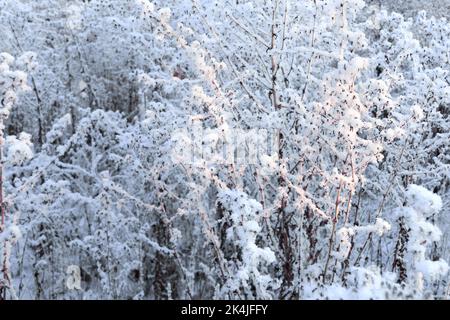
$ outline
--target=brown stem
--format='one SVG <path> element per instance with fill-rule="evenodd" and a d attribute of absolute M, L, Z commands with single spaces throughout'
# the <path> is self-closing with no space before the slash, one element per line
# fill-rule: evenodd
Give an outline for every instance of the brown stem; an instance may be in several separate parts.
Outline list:
<path fill-rule="evenodd" d="M 334 241 L 336 229 L 336 227 L 339 215 L 340 205 L 340 197 L 342 186 L 342 180 L 341 180 L 338 187 L 337 192 L 335 206 L 335 211 L 334 218 L 332 221 L 332 230 L 329 241 L 329 245 L 327 257 L 323 273 L 323 281 L 325 284 L 327 271 L 331 257 L 333 245 L 334 245 Z"/>

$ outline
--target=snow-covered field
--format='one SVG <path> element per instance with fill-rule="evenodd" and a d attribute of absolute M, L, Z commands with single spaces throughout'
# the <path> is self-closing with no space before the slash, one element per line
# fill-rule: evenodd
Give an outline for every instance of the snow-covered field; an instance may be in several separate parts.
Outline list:
<path fill-rule="evenodd" d="M 450 0 L 423 1 L 355 0 L 45 0 L 0 0 L 0 299 L 448 299 L 450 291 L 450 23 L 442 17 L 450 16 Z"/>

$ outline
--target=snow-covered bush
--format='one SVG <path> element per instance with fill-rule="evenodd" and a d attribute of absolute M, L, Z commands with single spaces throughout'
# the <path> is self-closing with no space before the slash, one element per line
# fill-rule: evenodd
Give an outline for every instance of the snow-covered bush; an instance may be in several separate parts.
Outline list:
<path fill-rule="evenodd" d="M 448 274 L 449 267 L 446 261 L 430 256 L 429 250 L 433 243 L 439 242 L 442 236 L 441 230 L 430 222 L 434 215 L 438 214 L 442 207 L 442 202 L 440 197 L 420 186 L 414 185 L 410 185 L 406 193 L 407 199 L 407 206 L 397 210 L 396 214 L 398 217 L 400 225 L 399 230 L 399 237 L 396 249 L 394 264 L 394 269 L 399 271 L 399 279 L 414 287 L 417 291 L 424 294 L 433 295 L 436 288 L 432 286 Z"/>
<path fill-rule="evenodd" d="M 237 298 L 252 299 L 268 299 L 273 298 L 268 288 L 270 286 L 272 291 L 276 286 L 276 281 L 268 274 L 261 273 L 260 268 L 275 262 L 275 255 L 269 247 L 261 248 L 257 246 L 256 239 L 261 230 L 260 223 L 262 211 L 262 205 L 254 200 L 249 198 L 245 193 L 233 190 L 224 190 L 219 191 L 218 200 L 223 208 L 228 211 L 230 215 L 231 225 L 226 231 L 226 241 L 237 247 L 239 251 L 234 253 L 240 257 L 230 271 L 232 277 L 227 280 L 217 297 Z"/>
<path fill-rule="evenodd" d="M 25 161 L 30 159 L 32 155 L 30 136 L 23 132 L 17 140 L 15 136 L 6 136 L 5 123 L 13 110 L 13 106 L 17 101 L 19 93 L 28 89 L 27 74 L 23 71 L 14 68 L 15 58 L 9 54 L 4 52 L 0 54 L 0 99 L 1 103 L 0 108 L 0 212 L 0 255 L 1 259 L 0 268 L 1 272 L 0 281 L 0 299 L 4 299 L 8 295 L 13 298 L 17 297 L 12 283 L 11 266 L 10 262 L 12 246 L 18 241 L 21 235 L 18 225 L 18 214 L 7 214 L 12 204 L 5 199 L 4 181 L 5 179 L 5 165 L 20 165 Z M 28 61 L 27 56 L 23 56 L 18 60 L 23 61 Z M 3 152 L 7 149 L 6 157 Z"/>
<path fill-rule="evenodd" d="M 12 283 L 19 298 L 46 299 L 78 298 L 137 299 L 397 299 L 445 297 L 448 281 L 449 143 L 449 23 L 420 13 L 413 19 L 367 6 L 360 0 L 308 0 L 182 1 L 175 0 L 5 1 L 0 17 L 0 49 L 22 56 L 15 61 L 7 53 L 0 56 L 0 89 L 4 119 L 6 165 L 3 177 L 9 211 L 20 214 L 21 240 L 15 230 L 3 232 L 19 244 L 9 251 Z M 78 270 L 80 286 L 66 286 L 68 270 Z M 16 102 L 16 92 L 27 84 L 31 89 Z"/>

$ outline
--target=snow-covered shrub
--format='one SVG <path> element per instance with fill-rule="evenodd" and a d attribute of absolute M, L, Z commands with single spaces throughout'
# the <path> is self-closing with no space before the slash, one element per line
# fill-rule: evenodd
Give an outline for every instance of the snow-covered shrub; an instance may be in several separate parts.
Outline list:
<path fill-rule="evenodd" d="M 425 295 L 433 295 L 435 288 L 431 285 L 447 275 L 449 268 L 447 262 L 442 259 L 438 259 L 430 258 L 429 250 L 433 243 L 439 242 L 442 236 L 441 230 L 430 222 L 433 216 L 438 213 L 442 208 L 442 202 L 440 197 L 424 188 L 416 185 L 410 185 L 406 193 L 407 199 L 406 206 L 397 210 L 396 214 L 399 220 L 400 225 L 399 236 L 394 263 L 394 268 L 399 271 L 399 279 L 413 287 L 419 292 Z"/>
<path fill-rule="evenodd" d="M 378 299 L 439 298 L 445 295 L 448 248 L 448 187 L 449 23 L 419 14 L 413 19 L 368 7 L 360 0 L 306 0 L 184 1 L 172 0 L 12 1 L 6 0 L 0 14 L 0 49 L 24 55 L 15 62 L 9 54 L 0 57 L 2 103 L 17 102 L 7 122 L 5 185 L 9 210 L 19 213 L 23 236 L 11 253 L 11 264 L 18 297 L 39 299 L 82 298 L 137 299 L 271 298 L 278 299 Z M 81 279 L 80 290 L 66 287 L 67 270 L 77 265 Z M 31 90 L 15 102 L 17 87 L 27 83 L 26 76 L 11 64 L 28 73 Z"/>
<path fill-rule="evenodd" d="M 264 268 L 275 261 L 275 255 L 269 247 L 261 248 L 256 244 L 257 237 L 261 231 L 260 223 L 262 212 L 262 205 L 253 199 L 249 199 L 247 194 L 234 190 L 219 190 L 218 200 L 221 206 L 230 213 L 231 226 L 226 231 L 226 241 L 231 243 L 240 250 L 234 254 L 240 257 L 230 271 L 232 276 L 228 279 L 219 292 L 217 297 L 256 299 L 268 299 L 273 298 L 268 288 L 270 286 L 272 291 L 276 286 L 276 282 L 269 274 L 265 274 L 260 271 L 260 268 Z"/>
<path fill-rule="evenodd" d="M 7 149 L 6 153 L 7 161 L 12 165 L 19 165 L 32 158 L 33 154 L 32 147 L 31 136 L 26 133 L 21 133 L 17 140 L 16 136 L 8 136 L 6 140 Z"/>
<path fill-rule="evenodd" d="M 17 297 L 12 283 L 11 266 L 10 262 L 12 246 L 19 240 L 21 234 L 18 225 L 18 215 L 7 212 L 12 204 L 8 201 L 5 201 L 6 194 L 4 189 L 5 175 L 5 165 L 21 165 L 24 161 L 29 160 L 32 156 L 30 136 L 23 132 L 17 140 L 15 136 L 6 136 L 5 123 L 11 114 L 13 106 L 17 101 L 19 93 L 28 89 L 27 75 L 24 71 L 18 70 L 14 70 L 14 57 L 4 52 L 0 54 L 0 166 L 0 252 L 1 261 L 0 266 L 1 273 L 0 280 L 0 299 L 4 299 L 8 295 L 13 298 Z M 19 60 L 27 60 L 24 56 Z M 7 149 L 6 158 L 4 153 L 5 149 Z"/>

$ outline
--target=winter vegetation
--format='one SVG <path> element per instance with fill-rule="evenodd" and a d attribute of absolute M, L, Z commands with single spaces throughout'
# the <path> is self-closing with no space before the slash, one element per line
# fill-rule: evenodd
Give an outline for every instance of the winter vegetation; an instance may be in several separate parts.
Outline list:
<path fill-rule="evenodd" d="M 0 299 L 444 299 L 450 298 L 450 21 L 411 2 L 403 17 L 401 1 L 317 0 L 0 0 L 0 288 Z"/>

